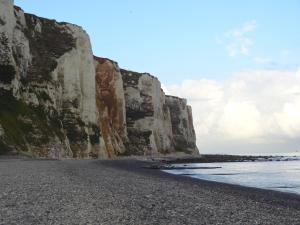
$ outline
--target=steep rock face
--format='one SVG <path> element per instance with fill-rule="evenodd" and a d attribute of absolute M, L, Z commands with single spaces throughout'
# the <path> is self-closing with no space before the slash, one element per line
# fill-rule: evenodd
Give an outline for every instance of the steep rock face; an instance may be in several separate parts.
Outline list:
<path fill-rule="evenodd" d="M 97 123 L 96 104 L 95 97 L 96 93 L 95 82 L 95 71 L 92 51 L 88 35 L 78 26 L 67 24 L 60 24 L 61 28 L 66 30 L 67 34 L 74 38 L 74 47 L 63 55 L 57 59 L 57 67 L 51 72 L 52 79 L 58 82 L 61 87 L 61 91 L 57 99 L 60 101 L 58 108 L 62 118 L 62 124 L 67 136 L 70 141 L 70 146 L 74 157 L 85 158 L 90 156 L 97 157 L 100 152 L 99 144 L 100 142 L 99 135 L 100 135 Z"/>
<path fill-rule="evenodd" d="M 130 71 L 121 70 L 123 81 L 125 95 L 127 128 L 128 133 L 129 145 L 127 149 L 127 154 L 142 154 L 165 153 L 172 151 L 172 130 L 169 110 L 165 103 L 165 95 L 161 88 L 160 82 L 154 77 L 149 74 L 145 73 L 142 74 Z"/>
<path fill-rule="evenodd" d="M 28 42 L 25 40 L 22 44 L 21 40 L 25 37 L 16 29 L 16 19 L 14 13 L 13 2 L 6 0 L 0 0 L 1 7 L 0 8 L 0 66 L 1 64 L 0 71 L 0 79 L 2 88 L 5 85 L 10 84 L 13 79 L 14 79 L 16 75 L 17 63 L 14 58 L 14 53 L 20 52 L 24 53 L 28 59 L 28 50 L 29 52 Z"/>
<path fill-rule="evenodd" d="M 73 25 L 37 17 L 30 14 L 26 14 L 18 7 L 13 8 L 13 2 L 9 0 L 1 0 L 0 53 L 0 101 L 1 105 L 0 114 L 0 123 L 4 130 L 4 134 L 0 144 L 5 149 L 14 149 L 31 152 L 38 155 L 52 157 L 84 157 L 97 156 L 100 150 L 99 146 L 100 136 L 97 120 L 95 94 L 96 94 L 94 77 L 95 73 L 91 48 L 88 36 L 80 27 Z"/>
<path fill-rule="evenodd" d="M 185 152 L 191 154 L 199 154 L 196 144 L 196 138 L 194 129 L 193 124 L 192 111 L 191 107 L 187 105 L 186 99 L 179 98 L 174 96 L 166 96 L 166 103 L 170 110 L 172 127 L 173 137 L 173 143 L 175 151 L 180 151 Z"/>
<path fill-rule="evenodd" d="M 126 115 L 125 108 L 125 102 L 123 85 L 122 76 L 119 68 L 117 64 L 111 60 L 97 57 L 93 57 L 95 58 L 96 78 L 96 91 L 97 93 L 96 98 L 99 115 L 99 124 L 101 131 L 102 136 L 104 143 L 104 150 L 110 158 L 124 153 L 125 149 L 124 142 L 127 143 Z"/>
<path fill-rule="evenodd" d="M 133 155 L 164 154 L 177 151 L 192 153 L 197 152 L 190 108 L 183 99 L 166 96 L 162 90 L 160 82 L 154 77 L 146 73 L 138 73 L 119 69 L 118 64 L 110 60 L 93 56 L 89 38 L 82 28 L 72 24 L 62 23 L 24 13 L 19 7 L 13 7 L 13 0 L 0 0 L 0 154 L 11 151 L 20 152 L 24 151 L 39 156 L 57 158 L 111 158 L 122 155 Z"/>

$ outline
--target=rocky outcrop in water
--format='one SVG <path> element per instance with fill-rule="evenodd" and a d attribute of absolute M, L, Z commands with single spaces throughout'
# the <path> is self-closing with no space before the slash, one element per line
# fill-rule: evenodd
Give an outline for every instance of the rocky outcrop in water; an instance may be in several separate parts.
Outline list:
<path fill-rule="evenodd" d="M 13 0 L 0 0 L 0 154 L 11 151 L 18 152 L 26 152 L 39 156 L 55 158 L 110 158 L 121 155 L 131 155 L 162 154 L 179 151 L 191 153 L 197 153 L 191 111 L 184 100 L 165 96 L 159 81 L 151 75 L 121 70 L 116 63 L 110 60 L 93 56 L 89 37 L 81 27 L 67 23 L 61 23 L 51 20 L 24 13 L 19 7 L 13 7 Z"/>

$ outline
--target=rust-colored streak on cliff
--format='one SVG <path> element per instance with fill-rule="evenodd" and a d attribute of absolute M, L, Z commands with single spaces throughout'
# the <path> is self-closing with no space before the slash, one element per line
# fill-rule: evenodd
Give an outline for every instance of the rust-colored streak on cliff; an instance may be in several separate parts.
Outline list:
<path fill-rule="evenodd" d="M 123 142 L 126 136 L 125 118 L 124 113 L 125 113 L 124 96 L 121 90 L 118 90 L 123 87 L 119 83 L 121 80 L 121 76 L 117 64 L 107 59 L 102 58 L 98 57 L 94 57 L 95 61 L 96 75 L 96 82 L 97 104 L 99 115 L 99 124 L 107 153 L 108 157 L 112 158 L 124 152 L 125 150 Z"/>

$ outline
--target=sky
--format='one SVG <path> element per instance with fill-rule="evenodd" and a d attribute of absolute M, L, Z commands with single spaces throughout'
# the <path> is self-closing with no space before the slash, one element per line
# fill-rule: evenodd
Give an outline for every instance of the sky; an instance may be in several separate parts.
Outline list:
<path fill-rule="evenodd" d="M 15 0 L 15 4 L 22 7 L 26 11 L 40 16 L 73 23 L 81 26 L 89 33 L 95 55 L 110 58 L 118 62 L 120 67 L 140 72 L 148 72 L 159 78 L 166 93 L 185 97 L 192 106 L 198 147 L 202 153 L 225 153 L 290 152 L 300 151 L 300 31 L 299 27 L 300 17 L 300 0 L 264 0 L 239 1 L 231 0 L 226 1 L 208 0 L 154 0 L 150 1 L 130 0 L 112 0 L 108 1 L 98 0 L 73 1 L 67 0 Z"/>

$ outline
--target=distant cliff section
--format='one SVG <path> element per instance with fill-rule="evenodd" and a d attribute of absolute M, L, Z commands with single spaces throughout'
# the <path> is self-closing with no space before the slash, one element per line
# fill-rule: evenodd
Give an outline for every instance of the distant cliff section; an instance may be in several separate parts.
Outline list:
<path fill-rule="evenodd" d="M 72 24 L 62 23 L 25 13 L 19 8 L 13 5 L 13 0 L 0 0 L 0 154 L 25 152 L 39 157 L 60 158 L 112 158 L 125 155 L 142 155 L 165 154 L 176 152 L 184 152 L 190 154 L 199 154 L 197 149 L 191 109 L 184 99 L 165 95 L 158 80 L 149 74 L 132 72 L 120 69 L 117 63 L 111 60 L 94 56 L 92 50 L 89 37 L 81 27 Z"/>

